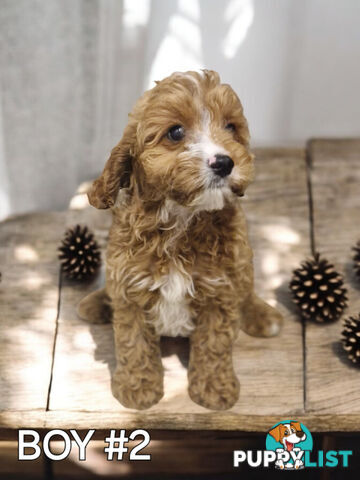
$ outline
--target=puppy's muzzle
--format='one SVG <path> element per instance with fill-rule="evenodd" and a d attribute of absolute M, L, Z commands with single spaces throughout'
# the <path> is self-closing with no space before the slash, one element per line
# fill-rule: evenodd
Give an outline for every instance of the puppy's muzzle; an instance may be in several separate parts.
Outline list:
<path fill-rule="evenodd" d="M 234 162 L 233 161 L 229 156 L 220 154 L 216 154 L 215 157 L 215 161 L 209 162 L 209 164 L 211 168 L 214 172 L 217 175 L 223 178 L 229 175 L 230 175 L 231 172 L 234 166 Z"/>

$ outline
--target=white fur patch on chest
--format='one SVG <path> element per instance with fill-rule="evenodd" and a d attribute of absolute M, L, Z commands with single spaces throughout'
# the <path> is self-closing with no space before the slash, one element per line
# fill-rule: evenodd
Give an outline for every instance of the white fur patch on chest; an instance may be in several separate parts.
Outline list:
<path fill-rule="evenodd" d="M 151 289 L 152 290 L 159 288 L 160 293 L 160 297 L 157 303 L 153 309 L 153 320 L 156 331 L 159 335 L 170 336 L 172 337 L 179 336 L 187 337 L 194 328 L 188 305 L 189 297 L 194 295 L 194 288 L 192 279 L 175 268 L 171 268 L 168 274 L 163 276 Z"/>

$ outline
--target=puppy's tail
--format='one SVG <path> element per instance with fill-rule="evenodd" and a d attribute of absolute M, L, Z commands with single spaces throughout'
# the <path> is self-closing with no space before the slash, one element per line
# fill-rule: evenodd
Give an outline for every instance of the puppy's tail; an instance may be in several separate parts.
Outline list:
<path fill-rule="evenodd" d="M 112 313 L 111 301 L 104 288 L 91 293 L 81 300 L 77 307 L 77 313 L 80 318 L 90 323 L 95 323 L 100 324 L 111 323 Z"/>

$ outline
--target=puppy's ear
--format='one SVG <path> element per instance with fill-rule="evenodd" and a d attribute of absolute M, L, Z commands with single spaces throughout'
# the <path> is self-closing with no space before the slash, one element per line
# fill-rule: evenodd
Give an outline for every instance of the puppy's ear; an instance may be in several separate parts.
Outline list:
<path fill-rule="evenodd" d="M 297 430 L 295 431 L 300 431 L 302 430 L 301 426 L 299 422 L 291 422 L 291 425 L 295 427 L 294 428 Z"/>
<path fill-rule="evenodd" d="M 281 429 L 280 431 L 281 425 L 282 424 L 280 424 L 268 432 L 275 440 L 277 442 L 279 442 L 281 434 Z"/>
<path fill-rule="evenodd" d="M 120 142 L 114 147 L 108 160 L 100 177 L 94 181 L 88 193 L 88 198 L 91 205 L 99 209 L 107 209 L 114 206 L 119 189 L 129 186 L 130 177 L 132 170 L 132 159 L 134 155 L 134 149 L 136 138 L 136 122 L 130 122 L 125 129 L 123 136 Z"/>

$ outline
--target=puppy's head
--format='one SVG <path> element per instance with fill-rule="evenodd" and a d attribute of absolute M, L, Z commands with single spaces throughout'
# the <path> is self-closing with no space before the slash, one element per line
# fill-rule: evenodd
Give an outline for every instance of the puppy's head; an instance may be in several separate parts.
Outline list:
<path fill-rule="evenodd" d="M 289 451 L 293 449 L 294 445 L 305 440 L 307 435 L 302 431 L 301 426 L 299 422 L 291 422 L 284 424 L 280 424 L 271 430 L 270 429 L 269 433 L 275 440 L 283 445 L 285 449 Z"/>
<path fill-rule="evenodd" d="M 218 73 L 206 70 L 201 73 L 193 72 L 175 73 L 159 82 L 142 96 L 135 106 L 129 117 L 129 122 L 119 143 L 113 150 L 101 176 L 95 181 L 89 194 L 90 203 L 97 208 L 108 208 L 114 206 L 119 190 L 127 187 L 132 194 L 137 196 L 144 202 L 157 202 L 169 199 L 187 207 L 208 210 L 222 208 L 226 201 L 230 202 L 237 196 L 242 196 L 253 175 L 253 159 L 248 150 L 249 134 L 247 124 L 240 101 L 229 85 L 221 84 Z"/>

